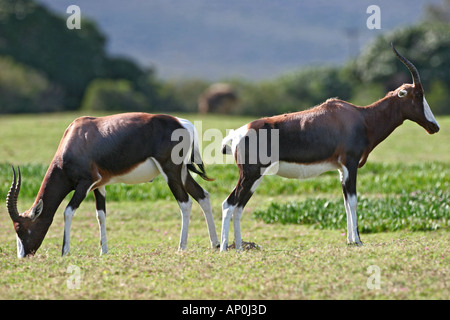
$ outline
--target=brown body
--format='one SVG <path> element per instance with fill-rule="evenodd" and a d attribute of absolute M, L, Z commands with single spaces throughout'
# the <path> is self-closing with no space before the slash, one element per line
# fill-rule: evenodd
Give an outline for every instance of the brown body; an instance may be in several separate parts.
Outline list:
<path fill-rule="evenodd" d="M 97 118 L 93 117 L 84 117 L 74 120 L 65 131 L 58 148 L 45 176 L 33 206 L 23 214 L 18 214 L 16 204 L 20 186 L 20 171 L 17 185 L 15 174 L 13 184 L 8 196 L 8 209 L 18 236 L 18 249 L 21 244 L 23 252 L 19 256 L 34 254 L 43 240 L 58 207 L 69 192 L 76 190 L 65 211 L 65 231 L 63 247 L 63 254 L 69 253 L 70 227 L 72 216 L 89 191 L 93 191 L 96 199 L 96 205 L 101 231 L 106 218 L 105 203 L 105 185 L 117 182 L 135 183 L 150 182 L 159 172 L 163 175 L 182 210 L 184 225 L 179 249 L 185 249 L 187 238 L 187 226 L 191 203 L 189 195 L 200 202 L 208 223 L 212 244 L 217 245 L 214 225 L 212 219 L 208 193 L 200 187 L 190 175 L 188 169 L 200 174 L 203 178 L 207 179 L 201 160 L 197 163 L 199 170 L 191 163 L 173 163 L 172 158 L 172 150 L 180 143 L 188 144 L 187 149 L 192 145 L 192 155 L 199 152 L 195 142 L 196 134 L 194 127 L 190 122 L 167 115 L 155 115 L 143 113 L 127 113 Z M 175 140 L 172 135 L 177 129 L 186 132 L 187 139 Z M 107 252 L 106 243 L 102 243 L 102 254 Z"/>
<path fill-rule="evenodd" d="M 349 104 L 342 101 L 333 99 L 310 110 L 260 119 L 249 123 L 248 128 L 258 131 L 260 129 L 278 129 L 279 138 L 279 160 L 289 162 L 293 162 L 307 164 L 321 162 L 335 162 L 339 156 L 346 153 L 347 146 L 351 145 L 354 152 L 362 153 L 367 143 L 367 136 L 365 136 L 365 129 L 363 125 L 363 116 L 358 111 L 357 107 Z"/>
<path fill-rule="evenodd" d="M 417 122 L 430 133 L 436 133 L 439 129 L 436 122 L 429 121 L 424 117 L 423 106 L 423 95 L 415 95 L 415 91 L 420 90 L 411 85 L 404 84 L 395 91 L 390 92 L 382 99 L 366 107 L 360 107 L 338 99 L 330 99 L 320 105 L 308 110 L 264 118 L 250 122 L 246 128 L 256 130 L 267 128 L 269 135 L 272 129 L 279 129 L 279 158 L 283 161 L 300 163 L 329 162 L 345 162 L 347 154 L 359 159 L 359 168 L 364 165 L 370 152 L 407 119 Z M 402 97 L 398 96 L 399 91 L 407 91 L 406 96 Z"/>
<path fill-rule="evenodd" d="M 381 99 L 366 107 L 360 107 L 338 99 L 331 99 L 309 110 L 255 120 L 231 133 L 223 141 L 223 153 L 232 153 L 235 157 L 239 171 L 239 178 L 235 188 L 223 203 L 222 231 L 221 250 L 226 250 L 228 242 L 228 233 L 230 220 L 233 216 L 236 248 L 240 248 L 242 242 L 240 232 L 240 218 L 244 207 L 256 189 L 263 176 L 269 174 L 276 174 L 284 177 L 301 179 L 313 177 L 330 170 L 339 169 L 347 218 L 347 241 L 351 244 L 361 244 L 356 221 L 356 183 L 357 169 L 365 164 L 371 151 L 407 119 L 413 121 L 424 127 L 429 134 L 438 133 L 439 127 L 424 97 L 422 85 L 416 68 L 393 48 L 395 53 L 411 72 L 414 84 L 404 84 Z M 263 155 L 271 155 L 271 161 L 251 161 L 255 156 L 255 151 L 261 159 Z M 271 150 L 277 145 L 277 151 Z M 252 143 L 257 148 L 252 148 Z M 231 148 L 227 145 L 231 142 Z"/>

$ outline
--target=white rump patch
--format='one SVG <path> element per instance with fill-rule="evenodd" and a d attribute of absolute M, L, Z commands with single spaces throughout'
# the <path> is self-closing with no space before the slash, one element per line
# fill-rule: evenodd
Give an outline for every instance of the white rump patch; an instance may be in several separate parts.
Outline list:
<path fill-rule="evenodd" d="M 247 126 L 249 125 L 247 124 L 235 130 L 230 130 L 228 135 L 222 140 L 222 146 L 226 145 L 227 144 L 231 141 L 231 147 L 230 145 L 232 152 L 234 158 L 235 156 L 237 146 L 243 137 L 247 134 L 248 130 Z"/>
<path fill-rule="evenodd" d="M 198 134 L 196 129 L 192 122 L 188 120 L 181 118 L 176 118 L 184 128 L 188 131 L 189 137 L 189 149 L 191 148 L 192 142 L 194 145 L 194 157 L 195 161 L 193 162 L 199 161 L 201 160 L 201 156 L 199 151 L 198 140 Z M 185 159 L 182 161 L 185 163 L 190 163 L 191 151 L 191 150 L 188 150 L 190 151 L 186 153 Z"/>
<path fill-rule="evenodd" d="M 193 124 L 188 120 L 186 119 L 176 117 L 178 118 L 176 118 L 180 123 L 188 132 L 190 136 L 190 141 L 193 141 L 194 136 L 193 138 L 195 128 Z"/>

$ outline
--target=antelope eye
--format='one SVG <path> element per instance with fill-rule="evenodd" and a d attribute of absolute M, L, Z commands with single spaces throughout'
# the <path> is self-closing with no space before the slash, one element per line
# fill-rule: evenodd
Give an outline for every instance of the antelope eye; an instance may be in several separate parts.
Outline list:
<path fill-rule="evenodd" d="M 401 98 L 406 96 L 407 95 L 407 91 L 405 90 L 401 90 L 398 92 L 398 96 L 401 97 Z"/>

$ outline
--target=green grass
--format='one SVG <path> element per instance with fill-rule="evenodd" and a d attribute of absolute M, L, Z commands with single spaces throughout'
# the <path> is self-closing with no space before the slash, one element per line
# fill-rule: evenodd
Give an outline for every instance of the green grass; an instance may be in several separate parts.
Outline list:
<path fill-rule="evenodd" d="M 99 257 L 99 235 L 92 195 L 78 209 L 72 224 L 71 256 L 60 258 L 64 222 L 62 212 L 70 197 L 62 203 L 43 243 L 35 257 L 24 259 L 16 259 L 15 234 L 5 207 L 0 207 L 0 299 L 449 299 L 450 246 L 449 229 L 450 117 L 439 117 L 441 131 L 432 137 L 414 123 L 407 122 L 399 128 L 369 156 L 369 162 L 358 172 L 358 213 L 363 247 L 346 247 L 345 216 L 338 173 L 331 172 L 314 179 L 301 181 L 289 180 L 278 177 L 265 177 L 244 211 L 241 225 L 243 240 L 260 244 L 261 250 L 220 253 L 210 248 L 206 225 L 199 206 L 194 204 L 190 223 L 188 250 L 182 253 L 177 252 L 181 221 L 178 207 L 165 182 L 159 176 L 153 183 L 134 186 L 117 185 L 107 186 L 107 229 L 110 254 Z M 35 115 L 0 117 L 0 195 L 4 200 L 12 180 L 11 164 L 21 166 L 23 180 L 18 209 L 24 211 L 31 205 L 65 128 L 78 114 Z M 216 226 L 219 234 L 221 225 L 221 203 L 236 184 L 237 170 L 234 165 L 208 164 L 207 169 L 209 175 L 217 179 L 212 182 L 198 181 L 210 192 Z M 222 132 L 245 124 L 251 118 L 215 116 L 180 115 L 191 120 L 203 120 L 202 129 L 217 128 Z M 367 282 L 371 274 L 367 269 L 374 265 L 380 268 L 380 289 L 368 289 Z M 68 271 L 70 266 L 76 266 L 80 271 L 80 289 L 70 289 L 67 285 L 74 277 Z M 272 211 L 295 220 L 275 223 L 262 217 Z"/>

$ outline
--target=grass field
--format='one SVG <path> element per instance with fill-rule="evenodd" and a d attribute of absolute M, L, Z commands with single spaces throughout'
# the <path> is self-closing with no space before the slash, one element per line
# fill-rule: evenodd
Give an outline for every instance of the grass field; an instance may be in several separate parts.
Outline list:
<path fill-rule="evenodd" d="M 63 230 L 63 211 L 69 196 L 61 205 L 42 245 L 34 258 L 20 259 L 16 258 L 15 234 L 5 207 L 0 207 L 0 299 L 295 299 L 450 299 L 450 202 L 450 117 L 439 117 L 441 131 L 432 137 L 416 124 L 407 121 L 369 156 L 368 163 L 359 171 L 358 182 L 359 204 L 357 208 L 363 247 L 347 247 L 345 238 L 345 215 L 338 172 L 331 172 L 314 179 L 301 181 L 288 180 L 277 177 L 265 177 L 245 209 L 241 223 L 243 240 L 258 243 L 260 250 L 220 253 L 210 248 L 206 225 L 198 204 L 193 204 L 187 252 L 177 252 L 181 220 L 177 204 L 162 178 L 158 177 L 153 183 L 134 186 L 116 185 L 107 187 L 107 224 L 109 255 L 99 257 L 99 235 L 93 199 L 90 195 L 76 213 L 72 226 L 70 256 L 60 258 Z M 11 181 L 11 164 L 21 166 L 23 181 L 18 209 L 23 212 L 32 204 L 48 165 L 68 124 L 80 114 L 4 116 L 0 118 L 0 197 L 5 200 Z M 221 203 L 236 184 L 237 168 L 233 165 L 221 165 L 210 163 L 207 167 L 208 174 L 217 179 L 212 182 L 197 180 L 210 192 L 217 232 L 221 227 Z M 192 121 L 202 120 L 202 129 L 217 128 L 222 132 L 245 124 L 251 118 L 184 115 Z"/>

